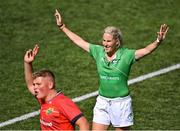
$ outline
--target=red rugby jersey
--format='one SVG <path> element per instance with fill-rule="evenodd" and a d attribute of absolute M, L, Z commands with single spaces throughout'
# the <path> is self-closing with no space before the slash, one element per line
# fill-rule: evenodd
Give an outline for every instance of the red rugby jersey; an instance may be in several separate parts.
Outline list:
<path fill-rule="evenodd" d="M 45 103 L 42 103 L 41 100 L 37 100 L 39 101 L 41 105 L 40 116 L 41 129 L 44 130 L 74 130 L 75 128 L 75 122 L 82 116 L 83 116 L 82 112 L 80 110 L 71 99 L 67 97 L 63 94 L 62 93 L 58 93 L 58 95 L 54 97 L 54 98 L 49 101 Z"/>

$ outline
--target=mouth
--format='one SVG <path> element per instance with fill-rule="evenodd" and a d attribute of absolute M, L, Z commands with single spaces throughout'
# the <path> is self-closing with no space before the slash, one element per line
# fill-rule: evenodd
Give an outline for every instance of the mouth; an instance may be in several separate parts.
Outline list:
<path fill-rule="evenodd" d="M 111 48 L 110 46 L 104 46 L 104 49 L 107 50 Z"/>
<path fill-rule="evenodd" d="M 38 91 L 34 91 L 35 93 L 36 98 L 38 94 Z"/>

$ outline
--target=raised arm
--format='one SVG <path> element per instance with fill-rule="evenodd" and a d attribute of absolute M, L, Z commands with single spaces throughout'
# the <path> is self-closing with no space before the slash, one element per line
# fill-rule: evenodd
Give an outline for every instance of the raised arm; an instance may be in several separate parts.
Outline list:
<path fill-rule="evenodd" d="M 62 18 L 60 14 L 56 8 L 55 16 L 56 18 L 57 27 L 58 26 L 60 30 L 64 32 L 69 38 L 69 39 L 73 41 L 73 43 L 74 43 L 78 46 L 85 50 L 85 51 L 89 52 L 89 43 L 84 40 L 79 36 L 70 30 L 66 27 L 62 20 Z"/>
<path fill-rule="evenodd" d="M 33 83 L 33 77 L 32 79 L 33 69 L 32 62 L 33 62 L 38 52 L 39 48 L 39 47 L 38 45 L 34 45 L 36 46 L 32 49 L 34 50 L 30 49 L 27 51 L 26 52 L 24 58 L 24 68 L 25 80 L 28 88 L 30 92 L 34 95 L 35 93 L 34 94 Z"/>
<path fill-rule="evenodd" d="M 135 58 L 138 59 L 142 58 L 147 55 L 154 51 L 162 42 L 165 38 L 166 37 L 166 33 L 167 33 L 169 28 L 166 24 L 162 24 L 164 25 L 161 25 L 159 33 L 158 31 L 157 33 L 158 37 L 157 35 L 157 40 L 150 44 L 144 48 L 136 50 L 135 53 Z"/>

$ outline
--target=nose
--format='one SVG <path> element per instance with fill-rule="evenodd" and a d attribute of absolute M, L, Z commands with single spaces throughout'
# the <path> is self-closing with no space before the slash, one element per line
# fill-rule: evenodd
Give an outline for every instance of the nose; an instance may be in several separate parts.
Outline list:
<path fill-rule="evenodd" d="M 38 88 L 38 87 L 35 83 L 34 85 L 34 90 L 37 90 Z"/>
<path fill-rule="evenodd" d="M 108 45 L 107 41 L 103 41 L 103 45 L 106 46 Z"/>

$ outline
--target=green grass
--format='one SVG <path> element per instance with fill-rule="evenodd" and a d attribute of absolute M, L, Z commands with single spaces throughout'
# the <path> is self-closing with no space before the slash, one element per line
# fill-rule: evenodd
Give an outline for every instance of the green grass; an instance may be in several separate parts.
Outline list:
<path fill-rule="evenodd" d="M 124 0 L 75 0 L 69 0 L 65 1 L 51 0 L 7 0 L 0 2 L 0 81 L 0 95 L 1 97 L 0 102 L 1 106 L 0 111 L 0 122 L 37 110 L 40 108 L 37 102 L 27 91 L 24 79 L 23 70 L 23 57 L 25 52 L 28 48 L 32 48 L 35 42 L 40 42 L 40 52 L 34 64 L 34 69 L 47 68 L 51 69 L 56 75 L 57 88 L 62 90 L 68 96 L 72 98 L 94 91 L 98 89 L 98 79 L 95 65 L 93 59 L 86 53 L 79 48 L 73 45 L 63 33 L 58 30 L 55 23 L 54 12 L 56 8 L 60 9 L 66 25 L 75 32 L 91 43 L 100 44 L 102 38 L 101 33 L 105 26 L 112 25 L 119 27 L 123 33 L 125 46 L 131 48 L 137 49 L 145 46 L 156 39 L 156 33 L 159 29 L 160 24 L 165 23 L 169 25 L 170 29 L 168 33 L 167 38 L 163 44 L 152 54 L 141 60 L 133 66 L 130 79 L 180 62 L 180 44 L 180 25 L 179 21 L 180 17 L 179 0 L 145 0 L 147 1 L 139 0 L 130 1 Z M 180 129 L 180 117 L 178 112 L 180 111 L 179 94 L 180 89 L 179 76 L 180 72 L 179 70 L 130 86 L 134 102 L 135 124 L 131 129 Z M 15 124 L 1 128 L 5 130 L 20 129 L 39 129 L 38 116 Z M 96 99 L 94 98 L 77 103 L 85 114 L 90 122 L 92 119 L 92 110 Z"/>

